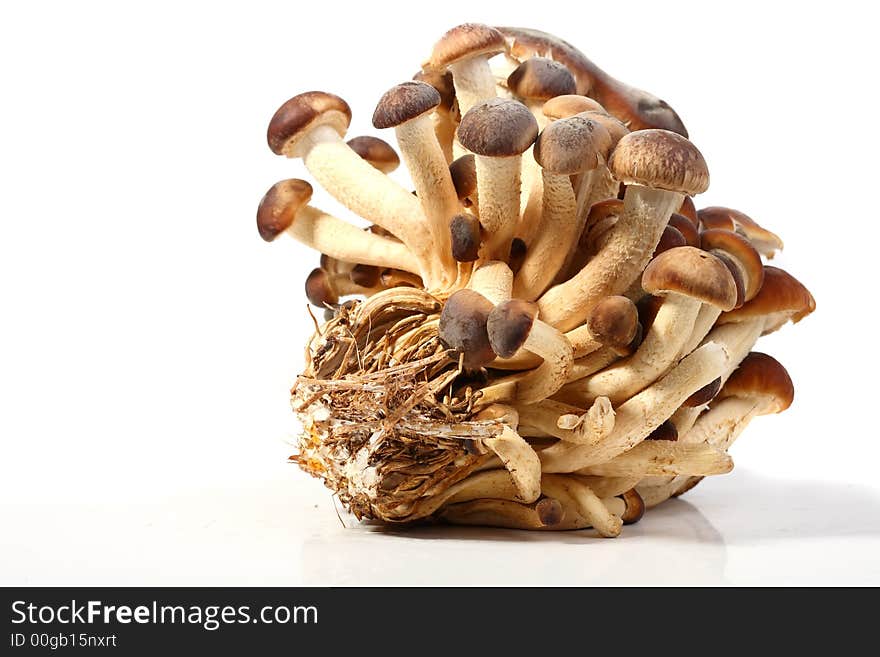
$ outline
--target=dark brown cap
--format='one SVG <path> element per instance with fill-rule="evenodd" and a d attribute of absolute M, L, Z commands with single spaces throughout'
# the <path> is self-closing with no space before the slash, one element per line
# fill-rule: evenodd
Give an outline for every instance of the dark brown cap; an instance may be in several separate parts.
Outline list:
<path fill-rule="evenodd" d="M 699 249 L 687 246 L 681 246 L 666 251 L 652 260 L 645 269 L 642 278 L 642 286 L 645 291 L 654 295 L 676 293 L 691 297 L 728 311 L 735 306 L 737 294 L 735 282 L 726 266 L 715 256 Z"/>
<path fill-rule="evenodd" d="M 668 225 L 673 227 L 681 233 L 684 238 L 687 245 L 690 246 L 699 247 L 701 243 L 699 232 L 693 223 L 686 216 L 677 213 L 673 213 L 670 218 Z"/>
<path fill-rule="evenodd" d="M 306 296 L 311 304 L 320 307 L 324 307 L 338 303 L 338 296 L 331 283 L 328 273 L 323 269 L 319 267 L 312 270 L 308 276 L 305 283 L 305 290 Z"/>
<path fill-rule="evenodd" d="M 656 257 L 660 254 L 672 248 L 686 246 L 687 242 L 682 233 L 672 226 L 667 225 L 662 232 L 661 237 L 653 253 L 653 257 Z"/>
<path fill-rule="evenodd" d="M 441 99 L 437 90 L 432 86 L 426 83 L 418 81 L 408 81 L 393 87 L 382 96 L 377 104 L 372 119 L 373 126 L 378 129 L 392 128 L 407 122 L 431 111 L 440 104 Z"/>
<path fill-rule="evenodd" d="M 507 78 L 507 87 L 514 95 L 524 99 L 543 101 L 559 96 L 574 94 L 576 90 L 576 84 L 573 76 L 563 64 L 544 57 L 533 57 L 521 63 Z"/>
<path fill-rule="evenodd" d="M 751 352 L 740 364 L 727 381 L 718 396 L 719 399 L 735 396 L 740 397 L 760 397 L 770 401 L 769 408 L 764 412 L 769 413 L 779 413 L 790 407 L 794 397 L 794 388 L 793 383 L 787 371 L 777 360 L 766 354 L 758 352 Z"/>
<path fill-rule="evenodd" d="M 472 198 L 477 190 L 477 184 L 475 159 L 473 154 L 468 153 L 454 160 L 449 167 L 450 173 L 455 190 L 459 200 L 463 200 Z"/>
<path fill-rule="evenodd" d="M 736 262 L 742 270 L 745 287 L 743 300 L 748 301 L 755 297 L 763 284 L 764 274 L 764 267 L 759 253 L 747 239 L 735 233 L 723 230 L 709 229 L 701 232 L 701 247 L 705 250 L 715 253 L 722 252 L 729 254 Z"/>
<path fill-rule="evenodd" d="M 587 111 L 582 113 L 583 116 L 597 122 L 603 126 L 610 136 L 612 147 L 616 147 L 619 142 L 625 135 L 629 134 L 630 130 L 618 119 L 602 111 Z"/>
<path fill-rule="evenodd" d="M 564 517 L 564 509 L 562 505 L 557 499 L 549 497 L 544 497 L 535 504 L 535 508 L 539 520 L 544 527 L 552 527 L 561 524 Z"/>
<path fill-rule="evenodd" d="M 726 253 L 722 251 L 712 251 L 713 255 L 719 259 L 727 268 L 733 277 L 736 286 L 737 294 L 736 301 L 734 309 L 742 306 L 745 301 L 745 282 L 744 275 L 742 270 L 734 259 Z"/>
<path fill-rule="evenodd" d="M 646 507 L 644 501 L 640 494 L 633 488 L 626 492 L 621 497 L 625 503 L 625 509 L 624 513 L 621 517 L 622 522 L 627 525 L 634 524 L 640 520 L 645 515 Z"/>
<path fill-rule="evenodd" d="M 380 283 L 380 268 L 376 266 L 363 264 L 356 264 L 349 273 L 349 277 L 352 282 L 359 286 L 369 288 L 374 287 Z"/>
<path fill-rule="evenodd" d="M 439 324 L 439 335 L 445 345 L 464 355 L 464 366 L 468 369 L 478 369 L 492 362 L 496 357 L 490 343 L 487 331 L 487 320 L 493 308 L 491 302 L 475 291 L 467 289 L 461 289 L 452 294 L 447 300 L 442 311 Z"/>
<path fill-rule="evenodd" d="M 430 71 L 420 71 L 413 76 L 413 80 L 415 80 L 429 84 L 437 90 L 441 97 L 440 107 L 448 111 L 452 110 L 455 100 L 455 92 L 452 74 L 450 71 L 428 70 Z"/>
<path fill-rule="evenodd" d="M 481 241 L 481 229 L 479 221 L 476 217 L 470 214 L 462 213 L 454 216 L 450 221 L 451 247 L 453 259 L 459 262 L 473 262 L 477 260 Z"/>
<path fill-rule="evenodd" d="M 459 142 L 468 150 L 478 155 L 490 157 L 507 157 L 520 155 L 534 143 L 538 132 L 538 125 L 531 111 L 520 102 L 501 98 L 492 98 L 473 106 L 462 118 L 458 130 Z"/>
<path fill-rule="evenodd" d="M 446 32 L 434 46 L 431 56 L 425 67 L 429 69 L 444 69 L 455 62 L 479 56 L 485 56 L 489 57 L 507 50 L 507 45 L 503 35 L 496 29 L 487 25 L 472 23 L 467 23 L 455 27 Z"/>
<path fill-rule="evenodd" d="M 389 173 L 395 170 L 400 164 L 400 160 L 398 155 L 393 148 L 386 142 L 379 138 L 371 136 L 359 136 L 350 139 L 347 143 L 360 157 L 368 162 L 375 168 L 385 173 Z"/>
<path fill-rule="evenodd" d="M 690 408 L 694 408 L 708 403 L 716 397 L 721 388 L 722 378 L 718 377 L 695 392 L 683 402 L 683 406 Z"/>
<path fill-rule="evenodd" d="M 534 152 L 535 159 L 542 168 L 555 174 L 572 175 L 585 171 L 594 169 L 606 158 L 611 147 L 611 139 L 604 127 L 596 122 L 579 115 L 554 121 L 547 125 L 535 141 Z"/>
<path fill-rule="evenodd" d="M 804 285 L 784 270 L 770 266 L 764 266 L 764 282 L 758 294 L 751 300 L 739 308 L 722 314 L 717 323 L 722 324 L 743 321 L 758 317 L 779 313 L 786 314 L 795 324 L 814 311 L 816 306 L 814 298 Z"/>
<path fill-rule="evenodd" d="M 592 308 L 587 319 L 587 327 L 592 337 L 603 346 L 608 347 L 618 353 L 627 353 L 631 344 L 636 336 L 639 325 L 638 311 L 634 303 L 626 297 L 617 295 L 604 298 Z"/>
<path fill-rule="evenodd" d="M 573 94 L 566 94 L 556 96 L 547 100 L 542 107 L 542 113 L 547 117 L 551 119 L 556 119 L 567 118 L 576 114 L 589 111 L 604 112 L 604 108 L 596 101 L 586 96 Z"/>
<path fill-rule="evenodd" d="M 648 129 L 629 133 L 620 140 L 611 156 L 608 166 L 616 178 L 627 185 L 634 184 L 691 195 L 704 192 L 709 186 L 709 173 L 705 160 L 697 148 L 687 139 L 676 133 L 664 130 Z"/>
<path fill-rule="evenodd" d="M 655 429 L 644 440 L 656 440 L 671 441 L 673 442 L 678 440 L 678 432 L 674 423 L 669 420 L 666 420 Z"/>
<path fill-rule="evenodd" d="M 519 299 L 511 299 L 496 306 L 488 316 L 487 326 L 490 343 L 494 351 L 503 358 L 511 358 L 526 342 L 538 313 L 537 304 Z"/>
<path fill-rule="evenodd" d="M 268 145 L 275 154 L 292 157 L 296 145 L 309 131 L 321 125 L 331 126 L 342 137 L 344 137 L 351 120 L 351 109 L 342 98 L 326 92 L 314 91 L 297 95 L 284 103 L 276 112 L 270 122 L 267 134 Z"/>
<path fill-rule="evenodd" d="M 257 225 L 260 236 L 267 242 L 273 241 L 280 234 L 292 225 L 299 210 L 308 203 L 311 198 L 313 190 L 312 186 L 306 181 L 298 179 L 289 179 L 278 182 L 269 189 L 260 202 L 257 213 Z"/>

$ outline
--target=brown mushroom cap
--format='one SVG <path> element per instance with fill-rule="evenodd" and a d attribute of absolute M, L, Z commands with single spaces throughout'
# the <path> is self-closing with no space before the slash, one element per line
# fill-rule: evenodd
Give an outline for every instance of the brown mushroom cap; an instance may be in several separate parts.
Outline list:
<path fill-rule="evenodd" d="M 625 503 L 625 511 L 621 519 L 627 525 L 636 523 L 644 516 L 646 509 L 643 499 L 639 493 L 633 488 L 626 492 L 621 497 Z"/>
<path fill-rule="evenodd" d="M 491 302 L 477 292 L 467 289 L 462 289 L 457 291 L 448 298 L 443 308 L 439 323 L 439 335 L 445 345 L 464 355 L 464 366 L 468 369 L 478 369 L 492 362 L 496 356 L 491 346 L 487 331 L 487 320 L 493 308 Z"/>
<path fill-rule="evenodd" d="M 475 158 L 473 154 L 468 153 L 456 159 L 449 165 L 449 169 L 453 184 L 459 200 L 463 200 L 467 198 L 473 197 L 477 189 L 477 184 Z"/>
<path fill-rule="evenodd" d="M 679 214 L 689 219 L 695 228 L 699 229 L 700 223 L 697 211 L 691 196 L 686 196 L 682 202 L 682 204 L 678 211 Z"/>
<path fill-rule="evenodd" d="M 327 271 L 320 267 L 312 270 L 306 279 L 305 284 L 305 290 L 306 296 L 311 304 L 320 307 L 324 307 L 338 303 L 339 298 L 331 283 Z"/>
<path fill-rule="evenodd" d="M 713 251 L 713 255 L 719 259 L 727 268 L 732 276 L 736 286 L 736 302 L 733 309 L 743 306 L 745 300 L 745 282 L 743 272 L 733 258 L 723 251 Z"/>
<path fill-rule="evenodd" d="M 697 214 L 702 229 L 707 230 L 712 229 L 723 230 L 731 232 L 735 231 L 736 226 L 726 208 L 712 207 L 700 209 Z"/>
<path fill-rule="evenodd" d="M 676 133 L 664 130 L 650 129 L 630 133 L 621 138 L 611 156 L 608 165 L 615 177 L 624 184 L 633 184 L 691 195 L 704 192 L 709 186 L 709 174 L 707 165 L 700 151 L 687 139 Z"/>
<path fill-rule="evenodd" d="M 644 271 L 642 278 L 642 286 L 645 291 L 654 295 L 673 293 L 682 294 L 728 311 L 735 306 L 737 295 L 735 281 L 726 266 L 715 256 L 699 249 L 687 246 L 681 246 L 669 250 L 652 259 Z"/>
<path fill-rule="evenodd" d="M 560 524 L 564 517 L 564 509 L 561 503 L 557 499 L 549 497 L 544 497 L 536 503 L 535 510 L 542 525 L 548 527 L 552 527 Z"/>
<path fill-rule="evenodd" d="M 758 294 L 751 300 L 741 307 L 722 314 L 717 322 L 721 324 L 744 321 L 774 313 L 785 313 L 789 315 L 792 321 L 796 323 L 814 311 L 816 306 L 814 298 L 806 287 L 786 271 L 772 266 L 764 266 L 764 282 Z"/>
<path fill-rule="evenodd" d="M 582 116 L 576 115 L 571 117 L 557 120 L 551 123 L 539 134 L 534 146 L 534 159 L 547 171 L 558 174 L 571 175 L 596 168 L 606 156 L 611 146 L 610 136 L 601 125 Z"/>
<path fill-rule="evenodd" d="M 444 69 L 450 65 L 461 60 L 483 55 L 490 56 L 507 51 L 507 45 L 503 35 L 495 28 L 482 24 L 466 23 L 449 29 L 435 44 L 430 58 L 426 65 L 426 69 Z"/>
<path fill-rule="evenodd" d="M 326 92 L 314 91 L 297 95 L 284 103 L 275 113 L 270 122 L 267 133 L 267 141 L 272 151 L 279 155 L 291 156 L 295 147 L 305 134 L 323 124 L 331 127 L 343 138 L 351 121 L 351 108 L 342 98 Z"/>
<path fill-rule="evenodd" d="M 544 57 L 533 57 L 521 63 L 507 78 L 507 86 L 512 93 L 521 98 L 529 100 L 544 101 L 558 96 L 574 94 L 576 90 L 576 84 L 573 76 L 563 64 Z"/>
<path fill-rule="evenodd" d="M 494 351 L 502 358 L 510 358 L 521 348 L 528 338 L 537 315 L 537 304 L 519 299 L 511 299 L 496 306 L 489 315 L 487 325 L 489 340 Z"/>
<path fill-rule="evenodd" d="M 550 119 L 558 119 L 567 118 L 576 114 L 593 111 L 604 113 L 604 109 L 597 101 L 585 96 L 573 94 L 563 94 L 549 99 L 543 104 L 542 113 Z"/>
<path fill-rule="evenodd" d="M 692 222 L 686 216 L 677 213 L 673 213 L 670 218 L 668 225 L 673 227 L 681 233 L 685 240 L 687 245 L 697 247 L 701 244 L 699 232 Z"/>
<path fill-rule="evenodd" d="M 636 336 L 639 325 L 638 311 L 634 303 L 626 297 L 617 295 L 604 298 L 592 308 L 587 319 L 588 330 L 594 339 L 604 346 L 617 350 L 627 350 Z"/>
<path fill-rule="evenodd" d="M 359 286 L 368 288 L 373 287 L 379 284 L 381 271 L 379 267 L 371 265 L 361 264 L 356 264 L 349 273 L 349 277 L 352 282 Z"/>
<path fill-rule="evenodd" d="M 478 155 L 490 157 L 507 157 L 520 155 L 532 145 L 538 135 L 538 125 L 532 113 L 521 102 L 499 98 L 492 98 L 473 106 L 462 118 L 458 130 L 459 142 L 468 150 Z"/>
<path fill-rule="evenodd" d="M 735 233 L 716 229 L 708 229 L 701 233 L 701 247 L 708 251 L 722 251 L 731 255 L 743 269 L 745 287 L 744 296 L 746 302 L 755 297 L 763 284 L 764 274 L 764 267 L 760 255 L 747 239 Z"/>
<path fill-rule="evenodd" d="M 351 139 L 347 142 L 348 146 L 357 153 L 360 157 L 368 162 L 375 168 L 385 173 L 389 173 L 395 170 L 399 166 L 400 162 L 399 157 L 391 145 L 379 138 L 371 136 L 358 136 Z"/>
<path fill-rule="evenodd" d="M 671 441 L 673 442 L 678 440 L 678 431 L 674 423 L 670 420 L 666 420 L 650 433 L 644 440 L 656 440 Z"/>
<path fill-rule="evenodd" d="M 764 228 L 747 215 L 735 209 L 718 206 L 711 206 L 700 210 L 698 214 L 701 222 L 706 229 L 718 228 L 733 231 L 743 235 L 748 239 L 755 242 L 756 248 L 771 258 L 774 251 L 782 249 L 784 245 L 782 240 L 774 233 Z"/>
<path fill-rule="evenodd" d="M 449 71 L 430 70 L 417 72 L 413 77 L 414 80 L 429 84 L 436 89 L 440 96 L 441 100 L 439 106 L 447 111 L 451 111 L 455 101 L 455 92 L 452 73 Z"/>
<path fill-rule="evenodd" d="M 687 242 L 682 233 L 672 226 L 667 225 L 662 232 L 661 237 L 653 253 L 653 258 L 670 249 L 687 245 Z"/>
<path fill-rule="evenodd" d="M 694 408 L 708 403 L 716 397 L 721 388 L 722 380 L 720 376 L 714 380 L 693 393 L 690 397 L 688 397 L 682 405 L 689 408 Z"/>
<path fill-rule="evenodd" d="M 742 397 L 761 397 L 773 400 L 765 413 L 779 413 L 790 407 L 794 397 L 794 388 L 793 383 L 787 371 L 777 360 L 766 354 L 759 352 L 750 352 L 726 382 L 718 396 L 719 399 L 735 396 Z"/>
<path fill-rule="evenodd" d="M 451 247 L 453 259 L 459 262 L 473 262 L 477 260 L 481 241 L 480 224 L 478 219 L 471 214 L 456 214 L 450 221 Z"/>
<path fill-rule="evenodd" d="M 299 210 L 309 202 L 312 196 L 313 188 L 308 182 L 300 179 L 287 179 L 277 183 L 270 188 L 260 202 L 257 213 L 257 225 L 260 236 L 266 241 L 270 242 L 292 225 Z"/>
<path fill-rule="evenodd" d="M 618 119 L 602 111 L 584 111 L 582 115 L 601 124 L 607 131 L 611 139 L 612 148 L 616 146 L 625 135 L 629 134 L 630 130 Z"/>
<path fill-rule="evenodd" d="M 396 127 L 431 111 L 439 105 L 441 101 L 440 93 L 431 85 L 421 81 L 407 81 L 389 89 L 380 99 L 374 111 L 372 119 L 373 126 L 378 129 L 383 129 Z"/>

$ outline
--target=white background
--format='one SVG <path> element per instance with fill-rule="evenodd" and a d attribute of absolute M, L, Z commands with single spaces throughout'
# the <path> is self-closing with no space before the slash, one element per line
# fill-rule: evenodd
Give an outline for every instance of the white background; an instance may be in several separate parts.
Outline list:
<path fill-rule="evenodd" d="M 875 289 L 878 238 L 877 23 L 868 3 L 672 2 L 580 3 L 465 2 L 301 3 L 6 3 L 0 13 L 0 221 L 0 436 L 0 584 L 289 584 L 880 583 L 880 510 Z M 786 414 L 757 419 L 732 451 L 738 468 L 655 511 L 611 542 L 584 532 L 551 535 L 481 530 L 386 531 L 338 519 L 328 490 L 286 462 L 294 429 L 287 391 L 302 364 L 303 341 L 310 330 L 301 283 L 318 256 L 286 239 L 269 245 L 257 238 L 254 216 L 261 194 L 278 179 L 305 175 L 299 163 L 274 156 L 265 145 L 265 128 L 277 105 L 298 92 L 317 88 L 340 93 L 355 110 L 350 134 L 370 133 L 373 104 L 388 87 L 411 77 L 445 29 L 467 20 L 541 28 L 568 39 L 613 75 L 658 94 L 678 110 L 710 166 L 713 185 L 697 204 L 738 207 L 783 236 L 787 248 L 778 261 L 812 288 L 819 311 L 759 343 L 787 366 L 797 386 L 796 403 Z M 317 204 L 344 213 L 320 194 Z"/>

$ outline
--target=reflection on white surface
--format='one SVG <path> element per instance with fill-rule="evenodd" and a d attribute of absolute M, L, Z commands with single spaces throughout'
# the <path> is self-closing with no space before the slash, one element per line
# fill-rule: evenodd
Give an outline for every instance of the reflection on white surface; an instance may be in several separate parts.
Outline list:
<path fill-rule="evenodd" d="M 15 528 L 0 535 L 0 584 L 11 585 L 396 585 L 563 585 L 880 584 L 880 570 L 875 556 L 880 548 L 880 491 L 853 485 L 776 480 L 743 470 L 701 484 L 684 498 L 668 502 L 650 511 L 640 523 L 626 527 L 620 539 L 598 539 L 592 531 L 553 533 L 450 527 L 391 528 L 358 523 L 348 515 L 337 518 L 329 493 L 291 468 L 278 468 L 267 481 L 246 488 L 197 491 L 147 504 L 67 504 L 0 507 L 5 527 Z"/>

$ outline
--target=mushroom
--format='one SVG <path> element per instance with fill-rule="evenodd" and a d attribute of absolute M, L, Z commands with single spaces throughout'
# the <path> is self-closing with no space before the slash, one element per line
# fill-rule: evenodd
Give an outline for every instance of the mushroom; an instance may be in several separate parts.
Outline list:
<path fill-rule="evenodd" d="M 719 344 L 710 343 L 702 346 L 686 357 L 666 375 L 616 408 L 615 425 L 610 434 L 598 446 L 581 446 L 559 443 L 541 451 L 542 472 L 574 472 L 590 466 L 602 464 L 640 443 L 675 412 L 687 398 L 697 390 L 721 375 L 729 360 L 727 350 Z"/>
<path fill-rule="evenodd" d="M 475 154 L 477 185 L 479 192 L 479 218 L 485 232 L 485 259 L 503 259 L 508 256 L 519 218 L 520 178 L 521 155 L 534 141 L 537 136 L 537 123 L 529 110 L 518 101 L 494 98 L 476 105 L 463 116 L 458 131 L 459 140 L 464 147 Z"/>
<path fill-rule="evenodd" d="M 624 500 L 626 507 L 625 513 L 620 517 L 625 525 L 637 523 L 644 515 L 645 511 L 645 505 L 643 500 L 634 487 L 619 496 Z"/>
<path fill-rule="evenodd" d="M 475 420 L 496 419 L 501 421 L 501 430 L 497 436 L 481 440 L 500 460 L 509 473 L 517 489 L 520 499 L 528 504 L 537 500 L 541 493 L 541 465 L 537 455 L 530 445 L 514 430 L 519 422 L 518 414 L 512 407 L 499 404 L 493 404 L 475 415 Z"/>
<path fill-rule="evenodd" d="M 493 304 L 480 294 L 468 289 L 462 289 L 452 294 L 445 303 L 440 317 L 439 336 L 444 344 L 462 355 L 464 368 L 468 370 L 476 370 L 489 364 L 497 356 L 491 346 L 487 330 L 487 320 L 493 309 Z"/>
<path fill-rule="evenodd" d="M 451 71 L 420 71 L 413 76 L 414 80 L 428 83 L 437 90 L 442 100 L 431 116 L 436 138 L 442 149 L 447 163 L 453 162 L 453 145 L 457 123 L 457 112 L 455 106 L 455 91 Z"/>
<path fill-rule="evenodd" d="M 575 444 L 596 444 L 609 434 L 614 425 L 614 412 L 608 398 L 598 398 L 586 412 L 577 407 L 551 400 L 544 400 L 530 404 L 520 404 L 516 406 L 521 423 L 538 429 L 550 436 Z"/>
<path fill-rule="evenodd" d="M 609 538 L 618 536 L 621 530 L 622 520 L 610 512 L 604 501 L 597 496 L 590 488 L 574 477 L 558 475 L 544 475 L 542 479 L 542 489 L 544 493 L 562 502 L 564 506 L 572 506 L 592 526 L 603 536 Z"/>
<path fill-rule="evenodd" d="M 619 183 L 607 166 L 607 153 L 603 153 L 598 166 L 586 173 L 579 176 L 576 186 L 576 192 L 578 203 L 578 218 L 582 223 L 594 204 L 601 201 L 616 197 L 619 187 Z M 616 147 L 619 142 L 629 131 L 621 122 L 603 111 L 587 111 L 581 115 L 595 122 L 602 126 L 610 137 L 609 152 Z"/>
<path fill-rule="evenodd" d="M 397 169 L 400 163 L 399 157 L 393 148 L 386 142 L 379 138 L 371 136 L 358 136 L 351 139 L 346 142 L 349 147 L 362 158 L 378 170 L 387 174 L 392 172 Z"/>
<path fill-rule="evenodd" d="M 454 160 L 449 167 L 450 175 L 458 198 L 466 208 L 473 208 L 472 212 L 478 213 L 478 194 L 475 158 L 473 154 L 468 153 Z"/>
<path fill-rule="evenodd" d="M 368 296 L 382 289 L 378 282 L 368 285 L 364 285 L 353 280 L 349 273 L 333 274 L 320 267 L 312 270 L 306 279 L 305 286 L 306 297 L 312 305 L 324 308 L 337 305 L 341 296 L 360 295 Z"/>
<path fill-rule="evenodd" d="M 601 104 L 607 112 L 624 122 L 632 130 L 655 128 L 669 130 L 687 137 L 687 131 L 678 115 L 666 102 L 647 92 L 631 87 L 612 77 L 589 60 L 585 55 L 568 43 L 548 33 L 532 29 L 509 27 L 497 27 L 507 39 L 511 56 L 520 61 L 536 56 L 548 57 L 565 65 L 574 76 L 577 84 L 577 93 L 590 96 Z"/>
<path fill-rule="evenodd" d="M 683 246 L 666 251 L 651 261 L 643 274 L 642 285 L 649 294 L 665 297 L 642 343 L 632 356 L 591 377 L 566 385 L 561 392 L 561 398 L 572 403 L 583 403 L 605 395 L 615 404 L 624 401 L 653 382 L 674 364 L 691 332 L 702 303 L 709 304 L 722 309 L 731 309 L 736 301 L 736 288 L 731 274 L 721 261 L 710 254 L 693 247 Z"/>
<path fill-rule="evenodd" d="M 512 298 L 496 306 L 489 315 L 487 325 L 490 344 L 495 353 L 504 358 L 510 358 L 521 348 L 531 351 L 543 359 L 542 365 L 509 382 L 500 382 L 493 385 L 504 387 L 512 383 L 514 399 L 526 404 L 536 402 L 551 396 L 563 385 L 573 362 L 573 356 L 571 346 L 563 335 L 539 319 L 535 304 Z M 490 388 L 482 390 L 485 398 L 491 397 Z"/>
<path fill-rule="evenodd" d="M 583 528 L 567 518 L 568 514 L 557 500 L 546 498 L 529 505 L 502 499 L 483 498 L 455 504 L 445 507 L 440 514 L 440 518 L 451 523 L 461 525 L 472 525 L 525 530 L 545 530 L 578 529 Z"/>
<path fill-rule="evenodd" d="M 471 214 L 456 214 L 449 222 L 449 227 L 452 257 L 455 261 L 463 263 L 477 261 L 480 245 L 480 227 L 479 220 Z"/>
<path fill-rule="evenodd" d="M 740 307 L 743 302 L 751 301 L 758 293 L 763 285 L 764 277 L 764 267 L 759 253 L 747 239 L 735 233 L 723 230 L 710 229 L 704 231 L 700 234 L 701 248 L 732 264 L 738 272 L 743 284 L 742 299 L 735 307 Z"/>
<path fill-rule="evenodd" d="M 422 66 L 425 71 L 443 71 L 448 68 L 452 74 L 455 91 L 460 111 L 463 115 L 476 105 L 488 99 L 496 97 L 495 80 L 488 63 L 489 58 L 506 50 L 507 46 L 503 35 L 496 29 L 483 24 L 467 23 L 455 27 L 446 32 L 434 46 L 430 59 Z"/>
<path fill-rule="evenodd" d="M 532 111 L 540 128 L 543 129 L 547 123 L 547 118 L 542 110 L 543 104 L 554 97 L 574 94 L 576 89 L 574 77 L 563 64 L 544 57 L 533 57 L 522 62 L 507 78 L 507 88 Z"/>
<path fill-rule="evenodd" d="M 393 127 L 406 165 L 414 185 L 424 213 L 427 218 L 432 240 L 436 248 L 435 259 L 441 263 L 446 272 L 446 284 L 452 283 L 455 269 L 450 248 L 449 221 L 461 208 L 449 170 L 448 163 L 436 138 L 429 114 L 440 104 L 440 95 L 435 88 L 425 82 L 411 81 L 397 85 L 385 93 L 377 104 L 372 120 L 374 128 L 381 129 Z"/>
<path fill-rule="evenodd" d="M 723 313 L 718 319 L 718 325 L 748 321 L 757 317 L 763 319 L 763 334 L 768 334 L 776 330 L 790 320 L 796 323 L 815 310 L 815 300 L 805 286 L 784 270 L 770 266 L 765 266 L 763 284 L 755 297 L 738 309 Z"/>
<path fill-rule="evenodd" d="M 688 246 L 699 247 L 701 243 L 699 231 L 687 217 L 678 213 L 673 213 L 669 220 L 668 226 L 676 229 L 682 236 Z"/>
<path fill-rule="evenodd" d="M 700 222 L 697 211 L 691 196 L 686 196 L 682 202 L 682 204 L 676 213 L 683 216 L 691 222 L 695 228 L 699 230 L 700 226 Z"/>
<path fill-rule="evenodd" d="M 623 211 L 607 237 L 601 251 L 574 277 L 549 289 L 538 301 L 542 315 L 547 322 L 563 330 L 568 330 L 579 324 L 599 299 L 610 294 L 620 294 L 628 288 L 647 264 L 673 211 L 679 208 L 684 194 L 700 193 L 708 187 L 708 170 L 701 154 L 688 140 L 674 133 L 660 130 L 646 130 L 630 133 L 621 139 L 610 158 L 609 166 L 616 178 L 627 184 Z"/>
<path fill-rule="evenodd" d="M 403 243 L 365 231 L 308 205 L 312 195 L 312 187 L 308 182 L 297 179 L 288 179 L 277 183 L 266 193 L 260 203 L 257 214 L 257 224 L 260 235 L 266 241 L 272 241 L 284 233 L 313 248 L 340 260 L 382 267 L 395 267 L 414 272 L 420 271 L 420 264 Z"/>
<path fill-rule="evenodd" d="M 733 470 L 733 460 L 723 451 L 706 444 L 687 444 L 668 441 L 645 441 L 605 462 L 581 469 L 577 474 L 612 477 L 647 476 L 708 475 L 724 474 Z"/>
<path fill-rule="evenodd" d="M 493 306 L 504 302 L 510 299 L 513 285 L 513 275 L 507 264 L 502 261 L 490 261 L 482 264 L 474 270 L 468 284 L 469 288 L 486 298 Z"/>
<path fill-rule="evenodd" d="M 426 236 L 427 223 L 418 200 L 412 195 L 363 159 L 342 140 L 350 122 L 351 112 L 347 103 L 337 96 L 323 92 L 308 92 L 296 96 L 287 101 L 278 109 L 270 122 L 267 134 L 268 143 L 274 153 L 293 158 L 302 158 L 305 166 L 327 192 L 351 211 L 391 232 L 405 243 L 419 262 L 419 272 L 426 276 L 428 284 L 432 285 L 443 276 L 433 270 L 438 266 L 433 256 L 434 244 Z"/>
<path fill-rule="evenodd" d="M 700 210 L 697 214 L 700 222 L 705 229 L 720 229 L 734 231 L 741 234 L 751 242 L 757 251 L 769 259 L 773 258 L 776 251 L 783 249 L 784 245 L 780 237 L 774 233 L 762 227 L 747 215 L 734 209 L 717 206 L 711 206 Z"/>
<path fill-rule="evenodd" d="M 605 113 L 605 109 L 596 101 L 586 96 L 574 94 L 566 94 L 564 95 L 558 95 L 545 101 L 542 106 L 542 112 L 546 118 L 553 120 L 569 117 L 584 112 L 596 111 Z"/>
<path fill-rule="evenodd" d="M 567 256 L 581 233 L 583 224 L 577 220 L 575 195 L 569 176 L 596 168 L 604 158 L 610 144 L 610 138 L 605 130 L 597 123 L 577 115 L 572 117 L 555 121 L 545 128 L 535 141 L 534 156 L 542 168 L 543 186 L 543 208 L 540 225 L 514 282 L 514 296 L 529 300 L 537 298 L 552 282 L 564 265 Z"/>

